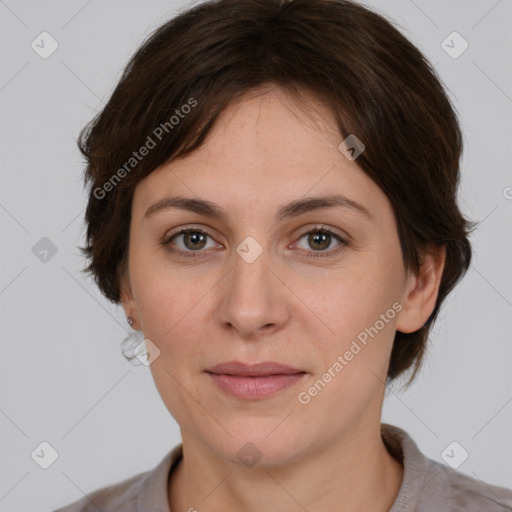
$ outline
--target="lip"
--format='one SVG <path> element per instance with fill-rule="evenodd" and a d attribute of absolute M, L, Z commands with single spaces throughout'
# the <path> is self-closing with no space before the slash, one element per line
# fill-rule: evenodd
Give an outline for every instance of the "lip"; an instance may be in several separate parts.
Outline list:
<path fill-rule="evenodd" d="M 245 400 L 260 400 L 268 397 L 286 389 L 297 383 L 306 373 L 305 371 L 272 361 L 266 361 L 252 365 L 234 361 L 219 364 L 205 371 L 213 381 L 221 390 L 234 397 Z"/>
<path fill-rule="evenodd" d="M 234 376 L 255 377 L 259 377 L 273 375 L 287 375 L 300 373 L 304 371 L 296 368 L 273 361 L 266 361 L 255 364 L 248 364 L 236 361 L 231 361 L 218 364 L 215 366 L 206 370 L 208 373 L 230 375 Z"/>

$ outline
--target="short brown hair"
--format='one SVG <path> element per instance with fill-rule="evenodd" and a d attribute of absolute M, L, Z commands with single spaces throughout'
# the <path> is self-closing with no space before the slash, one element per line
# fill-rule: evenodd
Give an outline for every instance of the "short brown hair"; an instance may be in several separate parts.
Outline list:
<path fill-rule="evenodd" d="M 446 245 L 446 259 L 436 305 L 425 325 L 415 333 L 396 333 L 388 373 L 389 381 L 411 368 L 413 381 L 424 355 L 429 331 L 445 298 L 468 269 L 471 259 L 471 247 L 467 237 L 474 224 L 465 219 L 456 204 L 462 136 L 455 112 L 434 69 L 418 49 L 385 18 L 350 0 L 209 0 L 180 13 L 155 30 L 131 58 L 106 106 L 81 132 L 78 143 L 87 163 L 83 182 L 90 188 L 85 218 L 87 226 L 86 246 L 80 248 L 90 261 L 85 271 L 92 273 L 102 293 L 113 302 L 120 302 L 119 271 L 126 262 L 133 193 L 137 183 L 161 165 L 191 153 L 203 143 L 222 111 L 233 101 L 251 90 L 266 85 L 278 85 L 298 99 L 302 90 L 310 91 L 333 112 L 342 138 L 354 133 L 366 146 L 356 163 L 381 188 L 390 201 L 395 214 L 405 269 L 418 273 L 422 255 L 429 245 Z M 142 159 L 132 153 L 151 141 L 155 143 Z"/>

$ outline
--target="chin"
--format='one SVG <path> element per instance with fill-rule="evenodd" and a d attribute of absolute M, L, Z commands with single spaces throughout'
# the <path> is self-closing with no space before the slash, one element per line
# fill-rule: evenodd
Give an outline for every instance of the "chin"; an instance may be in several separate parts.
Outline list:
<path fill-rule="evenodd" d="M 244 420 L 237 420 L 235 424 L 225 424 L 226 429 L 231 435 L 226 434 L 221 437 L 205 440 L 206 444 L 218 455 L 234 463 L 252 467 L 257 466 L 261 468 L 266 467 L 271 468 L 282 466 L 300 457 L 306 450 L 306 438 L 304 429 L 299 426 L 290 425 L 286 428 L 282 422 L 282 418 L 248 418 Z"/>

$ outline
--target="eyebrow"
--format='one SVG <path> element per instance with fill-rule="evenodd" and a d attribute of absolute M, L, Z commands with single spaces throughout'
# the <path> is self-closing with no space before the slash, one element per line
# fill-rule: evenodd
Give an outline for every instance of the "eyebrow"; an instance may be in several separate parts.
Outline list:
<path fill-rule="evenodd" d="M 342 195 L 337 194 L 324 196 L 312 197 L 292 201 L 280 207 L 277 211 L 275 217 L 276 222 L 301 215 L 308 212 L 321 209 L 339 207 L 348 209 L 365 217 L 372 222 L 374 218 L 364 206 Z M 178 209 L 189 211 L 227 223 L 228 217 L 227 211 L 217 204 L 207 200 L 183 197 L 181 196 L 165 197 L 148 208 L 144 216 L 145 218 L 149 218 L 159 212 L 171 209 Z"/>

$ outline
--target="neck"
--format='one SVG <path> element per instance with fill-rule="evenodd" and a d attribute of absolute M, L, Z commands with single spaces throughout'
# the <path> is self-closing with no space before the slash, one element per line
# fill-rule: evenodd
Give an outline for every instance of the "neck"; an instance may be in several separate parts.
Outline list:
<path fill-rule="evenodd" d="M 380 424 L 370 431 L 361 427 L 339 438 L 331 439 L 310 453 L 293 462 L 279 466 L 247 467 L 227 461 L 208 449 L 196 439 L 183 433 L 183 459 L 175 469 L 169 482 L 169 499 L 172 512 L 207 509 L 211 512 L 228 512 L 242 510 L 253 512 L 264 509 L 268 512 L 295 512 L 301 508 L 314 512 L 333 510 L 341 512 L 352 512 L 359 511 L 388 512 L 397 496 L 403 476 L 403 466 L 390 455 L 380 436 Z"/>

